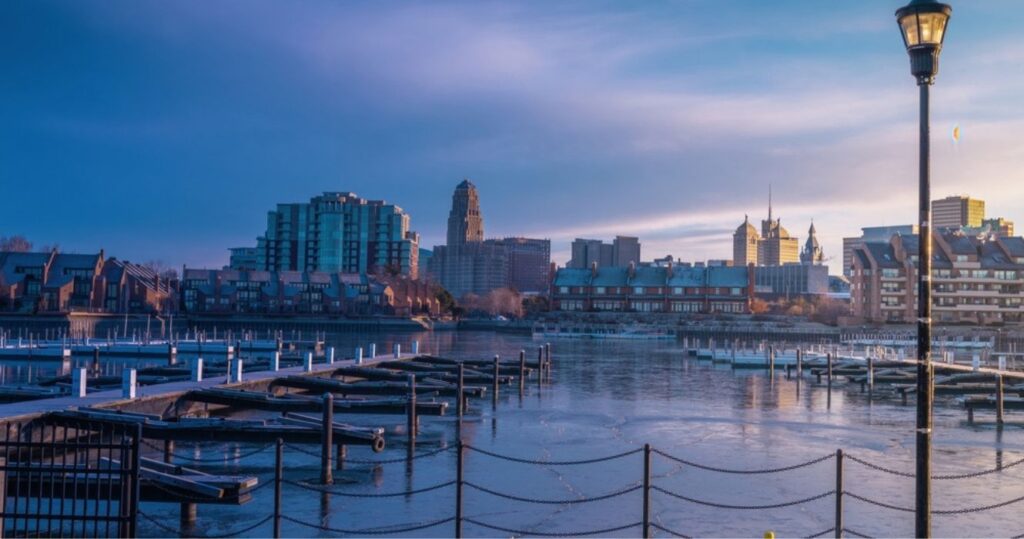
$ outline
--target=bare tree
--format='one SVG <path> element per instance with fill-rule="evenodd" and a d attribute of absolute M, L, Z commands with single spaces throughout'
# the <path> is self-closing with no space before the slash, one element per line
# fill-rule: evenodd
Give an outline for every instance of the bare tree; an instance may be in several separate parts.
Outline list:
<path fill-rule="evenodd" d="M 161 277 L 161 279 L 170 280 L 174 280 L 178 278 L 178 273 L 176 269 L 170 266 L 165 262 L 161 260 L 151 260 L 142 264 L 142 266 L 153 271 Z"/>
<path fill-rule="evenodd" d="M 8 237 L 0 236 L 0 251 L 23 252 L 30 252 L 32 249 L 32 243 L 23 236 L 18 235 Z"/>

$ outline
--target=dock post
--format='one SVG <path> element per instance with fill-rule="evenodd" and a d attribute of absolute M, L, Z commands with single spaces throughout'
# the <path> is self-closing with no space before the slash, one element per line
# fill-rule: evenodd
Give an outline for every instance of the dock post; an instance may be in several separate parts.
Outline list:
<path fill-rule="evenodd" d="M 493 363 L 492 398 L 492 408 L 496 408 L 498 398 L 499 386 L 499 375 L 500 371 L 499 364 L 499 355 L 496 354 L 493 359 Z"/>
<path fill-rule="evenodd" d="M 832 394 L 833 366 L 833 357 L 831 352 L 827 354 L 827 408 L 831 408 Z"/>
<path fill-rule="evenodd" d="M 544 347 L 539 345 L 538 350 L 538 389 L 542 388 L 543 377 L 544 379 L 543 372 L 544 366 L 543 357 Z M 538 390 L 538 396 L 541 394 Z"/>
<path fill-rule="evenodd" d="M 356 347 L 354 357 L 355 355 L 355 365 L 359 365 L 363 363 L 363 348 L 361 347 Z"/>
<path fill-rule="evenodd" d="M 463 487 L 464 455 L 464 448 L 461 436 L 457 442 L 457 461 L 456 494 L 455 498 L 456 502 L 455 513 L 455 531 L 454 535 L 455 539 L 462 539 L 462 533 Z"/>
<path fill-rule="evenodd" d="M 243 359 L 240 357 L 238 357 L 234 364 L 235 371 L 232 376 L 233 382 L 238 383 L 243 381 Z"/>
<path fill-rule="evenodd" d="M 347 445 L 338 443 L 336 451 L 336 469 L 340 471 L 344 469 L 344 462 L 347 457 Z"/>
<path fill-rule="evenodd" d="M 370 359 L 374 359 L 376 356 L 376 343 L 371 343 L 369 348 L 369 352 L 368 354 Z"/>
<path fill-rule="evenodd" d="M 329 485 L 333 483 L 332 469 L 333 431 L 333 396 L 329 391 L 323 394 L 322 428 L 321 469 L 321 484 Z"/>
<path fill-rule="evenodd" d="M 873 357 L 869 355 L 867 358 L 867 385 L 868 389 L 869 397 L 873 395 L 874 375 L 874 361 Z"/>
<path fill-rule="evenodd" d="M 326 352 L 327 358 L 327 363 L 332 365 L 335 361 L 335 347 L 331 346 L 333 347 L 328 347 Z"/>
<path fill-rule="evenodd" d="M 199 382 L 203 381 L 203 358 L 197 357 L 191 364 L 191 380 L 194 382 Z"/>
<path fill-rule="evenodd" d="M 124 369 L 122 372 L 122 398 L 127 399 L 136 399 L 136 389 L 137 373 L 136 369 Z"/>
<path fill-rule="evenodd" d="M 313 372 L 313 352 L 307 352 L 305 357 L 304 366 L 304 372 Z"/>
<path fill-rule="evenodd" d="M 197 503 L 184 502 L 180 504 L 180 527 L 182 531 L 189 532 L 195 524 L 197 517 Z"/>
<path fill-rule="evenodd" d="M 798 348 L 796 350 L 796 360 L 797 370 L 796 374 L 798 378 L 802 377 L 803 361 L 803 354 L 802 349 Z"/>
<path fill-rule="evenodd" d="M 837 449 L 836 454 L 836 473 L 835 496 L 835 512 L 834 535 L 836 539 L 842 538 L 843 527 L 843 453 L 842 449 Z"/>
<path fill-rule="evenodd" d="M 407 425 L 409 441 L 409 451 L 411 456 L 414 450 L 414 446 L 417 434 L 417 425 L 418 421 L 417 414 L 416 382 L 414 374 L 409 374 L 408 379 L 408 389 L 409 393 L 408 397 L 407 414 Z"/>
<path fill-rule="evenodd" d="M 411 352 L 414 356 L 419 354 L 419 342 L 418 340 L 414 340 L 411 344 Z"/>
<path fill-rule="evenodd" d="M 177 364 L 177 348 L 172 344 L 168 343 L 168 365 L 172 365 L 172 366 Z"/>
<path fill-rule="evenodd" d="M 1003 375 L 997 375 L 996 378 L 996 421 L 998 426 L 1002 427 L 1004 423 L 1004 406 Z"/>
<path fill-rule="evenodd" d="M 233 383 L 233 378 L 234 370 L 233 359 L 231 355 L 226 356 L 226 368 L 225 383 Z"/>
<path fill-rule="evenodd" d="M 275 465 L 274 507 L 273 530 L 273 535 L 274 539 L 279 539 L 281 536 L 281 499 L 283 476 L 283 448 L 284 444 L 283 439 L 279 438 L 276 440 Z"/>
<path fill-rule="evenodd" d="M 651 475 L 651 449 L 650 444 L 644 444 L 644 464 L 643 487 L 642 533 L 642 537 L 646 539 L 651 537 L 650 530 L 650 497 Z"/>
<path fill-rule="evenodd" d="M 275 372 L 280 370 L 280 351 L 274 351 L 272 355 L 271 360 L 270 370 Z"/>
<path fill-rule="evenodd" d="M 972 370 L 976 372 L 980 370 L 980 367 L 981 363 L 979 354 L 973 354 L 972 357 Z"/>
<path fill-rule="evenodd" d="M 525 350 L 521 348 L 519 355 L 520 364 L 519 367 L 519 395 L 521 399 L 524 395 L 525 383 L 526 364 L 525 355 Z"/>
<path fill-rule="evenodd" d="M 464 363 L 460 362 L 458 366 L 457 388 L 456 395 L 456 402 L 458 423 L 461 427 L 463 415 L 465 410 L 464 391 Z"/>
<path fill-rule="evenodd" d="M 550 380 L 552 361 L 551 343 L 545 343 L 545 372 L 548 377 L 549 382 Z"/>
<path fill-rule="evenodd" d="M 775 352 L 774 346 L 770 346 L 768 351 L 769 359 L 769 375 L 771 380 L 774 381 Z"/>
<path fill-rule="evenodd" d="M 398 342 L 393 345 L 393 355 L 394 359 L 400 359 L 401 353 L 401 346 Z"/>
<path fill-rule="evenodd" d="M 95 375 L 98 375 L 100 370 L 100 351 L 99 347 L 94 347 L 93 351 L 93 355 L 92 370 Z"/>
<path fill-rule="evenodd" d="M 77 368 L 72 371 L 72 390 L 71 395 L 74 397 L 85 397 L 87 393 L 87 374 L 85 368 Z"/>
<path fill-rule="evenodd" d="M 173 464 L 173 455 L 175 448 L 175 444 L 173 440 L 166 439 L 168 440 L 164 440 L 163 448 L 164 454 L 163 459 L 165 463 L 169 464 Z"/>

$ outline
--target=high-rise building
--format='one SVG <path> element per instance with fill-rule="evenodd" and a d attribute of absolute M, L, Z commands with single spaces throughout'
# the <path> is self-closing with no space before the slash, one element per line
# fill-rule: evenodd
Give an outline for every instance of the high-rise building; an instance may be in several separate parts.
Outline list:
<path fill-rule="evenodd" d="M 456 188 L 452 197 L 452 205 L 448 219 L 447 240 L 447 246 L 452 248 L 469 243 L 478 243 L 484 241 L 483 220 L 481 213 L 477 188 L 466 178 Z"/>
<path fill-rule="evenodd" d="M 639 264 L 641 255 L 641 245 L 637 237 L 623 236 L 616 236 L 610 244 L 606 243 L 601 240 L 577 238 L 573 241 L 571 249 L 571 260 L 567 263 L 567 267 L 578 268 L 588 268 L 595 264 L 599 267 L 627 267 L 630 263 Z"/>
<path fill-rule="evenodd" d="M 773 219 L 771 200 L 771 195 L 769 191 L 768 219 L 762 221 L 760 235 L 749 222 L 749 218 L 745 215 L 745 220 L 735 231 L 733 237 L 733 250 L 734 264 L 738 266 L 752 264 L 760 266 L 773 266 L 799 262 L 799 242 L 797 238 L 791 236 L 785 228 L 781 226 L 781 219 Z"/>
<path fill-rule="evenodd" d="M 758 244 L 760 236 L 752 224 L 750 224 L 748 216 L 746 214 L 744 221 L 735 231 L 733 237 L 733 264 L 736 266 L 745 266 L 751 264 L 758 265 Z"/>
<path fill-rule="evenodd" d="M 392 272 L 415 278 L 418 273 L 418 234 L 409 230 L 410 218 L 400 207 L 380 200 L 367 200 L 349 192 L 326 192 L 305 203 L 278 204 L 276 209 L 268 212 L 266 233 L 257 238 L 256 257 L 256 269 L 267 271 L 311 271 L 357 273 Z"/>
<path fill-rule="evenodd" d="M 456 297 L 472 294 L 482 295 L 499 288 L 509 288 L 528 293 L 541 293 L 547 290 L 550 282 L 550 240 L 515 237 L 484 240 L 484 226 L 476 187 L 469 180 L 464 180 L 456 188 L 452 198 L 452 207 L 448 218 L 447 245 L 435 247 L 430 259 L 429 272 L 445 288 Z"/>
<path fill-rule="evenodd" d="M 887 242 L 893 235 L 913 235 L 918 233 L 918 229 L 917 225 L 897 225 L 889 226 L 863 227 L 861 236 L 857 237 L 849 237 L 843 238 L 843 275 L 849 278 L 852 274 L 853 252 L 855 248 L 867 242 Z"/>
<path fill-rule="evenodd" d="M 982 228 L 987 230 L 992 234 L 1002 237 L 1012 237 L 1014 234 L 1014 222 L 1001 217 L 986 219 L 982 222 Z"/>
<path fill-rule="evenodd" d="M 985 217 L 985 204 L 983 200 L 975 199 L 965 196 L 950 196 L 943 199 L 932 201 L 932 225 L 937 230 L 948 228 L 958 229 L 962 227 L 980 227 Z"/>

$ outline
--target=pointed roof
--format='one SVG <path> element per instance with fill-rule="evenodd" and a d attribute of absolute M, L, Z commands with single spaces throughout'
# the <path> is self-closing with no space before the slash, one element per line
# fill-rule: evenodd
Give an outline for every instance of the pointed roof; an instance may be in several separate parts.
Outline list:
<path fill-rule="evenodd" d="M 457 185 L 456 189 L 467 189 L 474 188 L 475 190 L 475 185 L 467 179 L 464 179 L 462 182 Z"/>

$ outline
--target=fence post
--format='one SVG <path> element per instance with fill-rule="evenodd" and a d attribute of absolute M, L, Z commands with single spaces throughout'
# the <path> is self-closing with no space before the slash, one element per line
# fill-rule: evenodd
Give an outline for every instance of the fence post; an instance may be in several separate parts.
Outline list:
<path fill-rule="evenodd" d="M 836 474 L 835 497 L 835 524 L 834 529 L 836 539 L 842 538 L 843 526 L 843 453 L 842 449 L 837 449 L 836 454 Z"/>
<path fill-rule="evenodd" d="M 277 539 L 281 538 L 281 498 L 283 475 L 283 439 L 279 438 L 276 441 L 276 448 L 274 500 L 273 537 Z"/>
<path fill-rule="evenodd" d="M 321 483 L 327 485 L 333 484 L 332 467 L 331 463 L 333 446 L 333 394 L 327 391 L 323 396 L 322 437 L 321 460 Z"/>
<path fill-rule="evenodd" d="M 642 524 L 642 535 L 645 539 L 651 537 L 650 530 L 650 494 L 651 472 L 651 449 L 650 444 L 644 444 L 644 465 L 643 488 L 643 501 Z"/>
<path fill-rule="evenodd" d="M 457 466 L 456 489 L 455 527 L 455 532 L 454 537 L 457 539 L 462 539 L 463 492 L 464 472 L 464 448 L 461 436 L 457 443 Z"/>
<path fill-rule="evenodd" d="M 833 357 L 831 352 L 827 354 L 827 408 L 831 409 L 832 393 L 832 387 L 833 365 Z"/>

